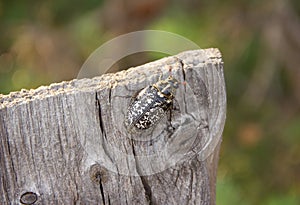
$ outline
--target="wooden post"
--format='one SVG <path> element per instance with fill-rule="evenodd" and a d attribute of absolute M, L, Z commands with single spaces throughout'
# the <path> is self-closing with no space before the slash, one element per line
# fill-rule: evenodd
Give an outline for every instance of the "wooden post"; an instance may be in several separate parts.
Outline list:
<path fill-rule="evenodd" d="M 206 49 L 186 52 L 113 74 L 107 74 L 91 79 L 82 79 L 43 86 L 33 90 L 23 90 L 0 96 L 0 204 L 215 204 L 215 185 L 219 150 L 226 112 L 226 98 L 222 59 L 218 49 Z M 133 97 L 143 88 L 171 75 L 181 82 L 176 92 L 172 109 L 152 128 L 136 133 L 129 133 L 124 125 L 127 109 Z"/>

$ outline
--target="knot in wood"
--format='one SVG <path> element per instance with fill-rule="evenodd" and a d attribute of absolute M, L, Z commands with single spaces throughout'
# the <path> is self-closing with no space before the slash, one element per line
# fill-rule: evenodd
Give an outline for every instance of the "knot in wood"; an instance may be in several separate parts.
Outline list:
<path fill-rule="evenodd" d="M 107 170 L 99 165 L 100 164 L 94 164 L 90 167 L 89 174 L 90 178 L 92 182 L 96 184 L 103 183 L 107 182 Z"/>
<path fill-rule="evenodd" d="M 26 192 L 22 194 L 20 198 L 20 202 L 21 204 L 30 205 L 34 204 L 37 200 L 37 194 L 33 192 Z"/>

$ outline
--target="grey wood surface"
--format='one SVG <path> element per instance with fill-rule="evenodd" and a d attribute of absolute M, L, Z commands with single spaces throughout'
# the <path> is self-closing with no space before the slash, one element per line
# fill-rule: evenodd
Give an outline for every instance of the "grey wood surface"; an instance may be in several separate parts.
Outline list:
<path fill-rule="evenodd" d="M 31 90 L 23 90 L 0 96 L 0 198 L 1 204 L 92 204 L 215 204 L 215 187 L 219 148 L 226 115 L 226 97 L 222 58 L 218 49 L 204 49 L 186 52 L 113 74 L 107 74 L 90 79 L 83 79 L 57 83 Z M 124 125 L 127 109 L 134 96 L 143 88 L 169 76 L 169 74 L 181 82 L 177 90 L 172 109 L 151 129 L 135 133 L 128 132 Z"/>

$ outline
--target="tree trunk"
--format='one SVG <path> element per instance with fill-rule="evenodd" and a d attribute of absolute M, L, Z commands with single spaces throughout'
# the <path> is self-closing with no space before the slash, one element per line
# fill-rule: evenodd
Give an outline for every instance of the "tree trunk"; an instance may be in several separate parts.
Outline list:
<path fill-rule="evenodd" d="M 217 49 L 206 49 L 186 52 L 113 74 L 107 74 L 91 79 L 74 80 L 40 87 L 34 90 L 23 90 L 0 96 L 0 204 L 143 204 L 215 204 L 215 185 L 219 150 L 226 112 L 226 97 L 221 54 Z M 149 128 L 132 132 L 125 128 L 124 121 L 135 97 L 140 90 L 169 76 L 176 78 L 179 83 L 171 107 L 156 124 Z"/>

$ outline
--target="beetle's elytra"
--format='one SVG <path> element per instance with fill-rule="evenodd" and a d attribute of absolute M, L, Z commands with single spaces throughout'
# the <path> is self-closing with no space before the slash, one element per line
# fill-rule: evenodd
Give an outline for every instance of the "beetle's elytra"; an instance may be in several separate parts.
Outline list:
<path fill-rule="evenodd" d="M 175 93 L 178 86 L 178 81 L 170 75 L 166 80 L 160 80 L 156 83 L 152 85 L 148 86 L 140 91 L 137 96 L 130 105 L 128 109 L 125 121 L 125 125 L 128 131 L 137 130 L 135 131 L 144 130 L 154 126 L 165 114 L 167 110 L 169 110 L 172 105 Z"/>

